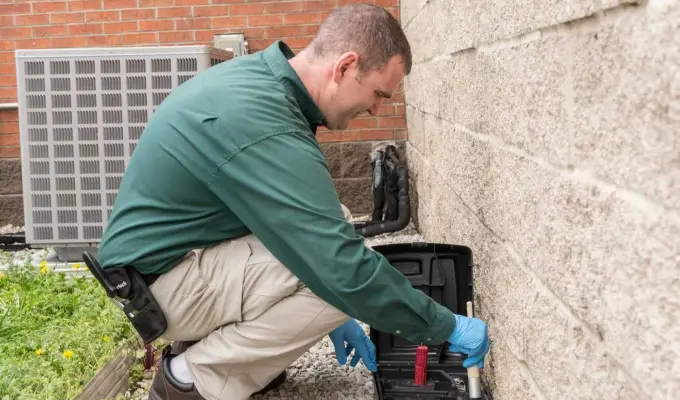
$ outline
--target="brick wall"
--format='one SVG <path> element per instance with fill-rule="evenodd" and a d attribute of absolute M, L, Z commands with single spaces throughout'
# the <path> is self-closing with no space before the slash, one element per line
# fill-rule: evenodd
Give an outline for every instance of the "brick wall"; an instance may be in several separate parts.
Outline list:
<path fill-rule="evenodd" d="M 409 136 L 406 145 L 419 227 L 426 240 L 470 245 L 475 257 L 476 312 L 488 322 L 492 344 L 484 370 L 496 400 L 555 399 L 612 399 L 677 398 L 680 391 L 679 349 L 680 321 L 680 161 L 680 1 L 581 0 L 565 2 L 543 2 L 520 0 L 464 2 L 401 0 L 404 29 L 415 51 L 413 71 L 405 82 Z"/>
<path fill-rule="evenodd" d="M 214 0 L 114 0 L 34 1 L 14 0 L 13 4 L 0 4 L 0 103 L 16 103 L 16 81 L 14 59 L 14 49 L 110 46 L 143 46 L 185 44 L 212 44 L 215 34 L 244 32 L 251 53 L 265 48 L 276 40 L 282 39 L 298 52 L 311 40 L 319 25 L 334 8 L 358 0 L 276 1 Z M 377 117 L 360 118 L 352 122 L 346 131 L 319 130 L 317 139 L 324 144 L 343 142 L 366 142 L 388 140 L 402 140 L 406 138 L 403 96 L 401 89 L 392 100 L 382 106 Z M 18 131 L 17 110 L 0 111 L 0 165 L 0 171 L 16 170 L 16 159 L 20 158 Z M 23 217 L 16 208 L 17 200 L 16 185 L 3 189 L 0 177 L 0 227 L 5 223 L 22 223 Z M 386 8 L 399 18 L 398 0 L 367 0 Z M 370 195 L 369 187 L 363 195 Z M 8 210 L 8 201 L 14 208 Z"/>

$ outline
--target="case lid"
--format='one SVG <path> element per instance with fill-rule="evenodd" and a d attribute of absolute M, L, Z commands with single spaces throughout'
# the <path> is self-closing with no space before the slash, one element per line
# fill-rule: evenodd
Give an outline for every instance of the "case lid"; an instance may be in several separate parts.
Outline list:
<path fill-rule="evenodd" d="M 473 301 L 472 250 L 468 247 L 460 245 L 422 242 L 414 243 L 392 244 L 376 246 L 372 248 L 386 257 L 390 264 L 407 277 L 415 288 L 419 289 L 439 303 L 458 314 L 466 315 L 466 301 Z M 421 343 L 413 343 L 394 335 L 378 331 L 371 328 L 370 337 L 376 347 L 376 356 L 379 365 L 399 363 L 412 364 L 415 359 L 416 347 Z M 442 351 L 449 352 L 443 348 L 446 343 L 440 346 L 430 346 L 428 358 L 438 359 Z"/>

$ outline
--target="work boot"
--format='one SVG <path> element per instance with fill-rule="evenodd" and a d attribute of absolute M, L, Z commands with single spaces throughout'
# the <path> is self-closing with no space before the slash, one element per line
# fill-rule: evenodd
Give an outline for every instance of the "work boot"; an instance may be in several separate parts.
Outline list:
<path fill-rule="evenodd" d="M 149 400 L 206 400 L 198 392 L 194 384 L 181 382 L 172 375 L 170 368 L 170 363 L 173 357 L 183 352 L 196 342 L 174 342 L 173 345 L 165 347 L 162 353 L 162 358 L 158 369 L 155 374 L 154 379 L 149 394 Z M 266 393 L 282 385 L 288 376 L 285 370 L 275 378 L 264 388 L 253 394 L 256 395 Z"/>
<path fill-rule="evenodd" d="M 166 346 L 162 352 L 162 358 L 158 369 L 155 374 L 154 379 L 149 394 L 149 400 L 206 400 L 198 392 L 194 384 L 181 382 L 174 377 L 170 370 L 170 361 L 177 355 L 171 353 L 172 346 Z"/>

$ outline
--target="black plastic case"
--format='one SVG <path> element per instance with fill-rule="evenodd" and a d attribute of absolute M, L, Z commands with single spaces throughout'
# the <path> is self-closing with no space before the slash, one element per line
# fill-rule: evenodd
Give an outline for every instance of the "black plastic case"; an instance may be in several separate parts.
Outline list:
<path fill-rule="evenodd" d="M 374 375 L 374 379 L 378 400 L 434 399 L 439 400 L 469 400 L 467 370 L 462 365 L 465 355 L 448 351 L 447 343 L 437 346 L 429 346 L 427 382 L 426 386 L 417 386 L 413 384 L 416 347 L 421 343 L 411 343 L 397 336 L 371 329 L 370 336 L 376 347 L 378 370 Z M 407 243 L 375 246 L 374 250 L 384 255 L 390 263 L 410 280 L 414 287 L 421 290 L 436 301 L 458 314 L 466 315 L 466 303 L 473 300 L 472 259 L 471 249 L 465 246 L 435 243 Z M 482 388 L 483 399 L 490 400 L 491 396 Z"/>

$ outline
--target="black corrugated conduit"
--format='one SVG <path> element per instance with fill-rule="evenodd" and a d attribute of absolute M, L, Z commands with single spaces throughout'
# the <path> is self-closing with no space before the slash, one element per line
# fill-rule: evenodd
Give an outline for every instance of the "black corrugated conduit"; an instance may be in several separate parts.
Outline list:
<path fill-rule="evenodd" d="M 372 161 L 373 175 L 373 209 L 370 221 L 361 221 L 353 223 L 357 233 L 365 237 L 370 237 L 385 233 L 398 231 L 405 228 L 410 220 L 410 208 L 408 174 L 407 167 L 398 159 L 396 147 L 389 145 L 382 150 L 378 150 Z"/>

